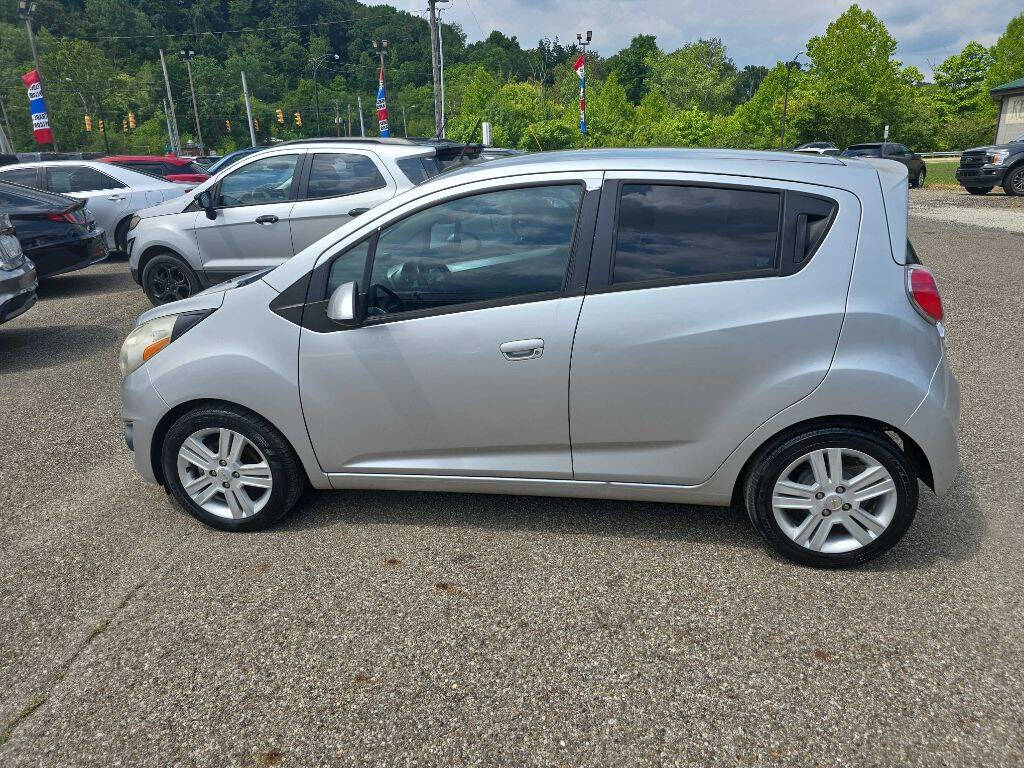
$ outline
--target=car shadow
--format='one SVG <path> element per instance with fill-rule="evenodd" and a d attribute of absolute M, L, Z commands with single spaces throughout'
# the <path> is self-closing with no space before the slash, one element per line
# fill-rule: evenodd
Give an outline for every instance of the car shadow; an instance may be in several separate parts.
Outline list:
<path fill-rule="evenodd" d="M 37 294 L 40 301 L 71 296 L 81 296 L 100 293 L 112 293 L 121 291 L 136 285 L 126 268 L 123 272 L 91 272 L 83 270 L 52 277 L 44 277 L 40 279 Z"/>
<path fill-rule="evenodd" d="M 59 325 L 36 327 L 0 327 L 0 374 L 46 369 L 52 366 L 63 365 L 88 357 L 98 352 L 111 355 L 111 365 L 116 367 L 116 351 L 120 337 L 115 329 L 99 325 L 83 325 L 69 326 Z"/>
<path fill-rule="evenodd" d="M 426 526 L 589 536 L 717 544 L 746 549 L 758 549 L 780 562 L 788 562 L 762 541 L 743 509 L 692 505 L 548 497 L 385 491 L 309 491 L 280 529 L 300 530 L 346 524 L 369 525 Z M 942 562 L 958 563 L 972 558 L 980 547 L 987 525 L 968 477 L 962 473 L 950 493 L 941 500 L 922 484 L 920 505 L 914 523 L 904 539 L 886 554 L 858 569 L 877 572 L 926 570 Z"/>

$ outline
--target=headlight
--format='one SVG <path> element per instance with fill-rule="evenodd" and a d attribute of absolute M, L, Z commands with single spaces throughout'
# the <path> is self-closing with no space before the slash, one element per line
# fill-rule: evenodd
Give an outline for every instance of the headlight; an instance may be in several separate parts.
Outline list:
<path fill-rule="evenodd" d="M 987 161 L 989 164 L 998 165 L 1002 164 L 1009 155 L 1009 150 L 1002 150 L 987 154 Z"/>
<path fill-rule="evenodd" d="M 214 311 L 203 310 L 159 317 L 142 324 L 133 330 L 124 341 L 119 358 L 119 365 L 122 375 L 126 376 L 132 373 L 188 330 Z"/>
<path fill-rule="evenodd" d="M 132 230 L 139 224 L 141 220 L 140 216 L 136 214 L 131 219 L 128 227 L 128 231 Z"/>

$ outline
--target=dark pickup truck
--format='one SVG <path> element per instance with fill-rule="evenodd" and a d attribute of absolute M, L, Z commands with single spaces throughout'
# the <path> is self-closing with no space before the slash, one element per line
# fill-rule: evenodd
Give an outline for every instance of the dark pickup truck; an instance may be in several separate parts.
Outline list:
<path fill-rule="evenodd" d="M 997 186 L 1002 186 L 1007 195 L 1024 195 L 1024 134 L 1007 143 L 965 150 L 962 154 L 956 174 L 956 180 L 972 194 L 985 195 Z"/>

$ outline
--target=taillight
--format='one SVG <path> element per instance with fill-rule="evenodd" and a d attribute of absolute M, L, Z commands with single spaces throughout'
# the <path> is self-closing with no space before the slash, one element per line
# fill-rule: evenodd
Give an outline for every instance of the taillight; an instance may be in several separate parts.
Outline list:
<path fill-rule="evenodd" d="M 84 210 L 80 207 L 76 207 L 57 213 L 46 213 L 45 217 L 52 221 L 83 225 L 87 223 L 87 219 L 85 215 Z"/>
<path fill-rule="evenodd" d="M 925 267 L 917 265 L 906 266 L 906 288 L 908 297 L 916 310 L 928 321 L 937 324 L 943 321 L 944 314 L 941 297 L 934 277 L 930 270 Z"/>

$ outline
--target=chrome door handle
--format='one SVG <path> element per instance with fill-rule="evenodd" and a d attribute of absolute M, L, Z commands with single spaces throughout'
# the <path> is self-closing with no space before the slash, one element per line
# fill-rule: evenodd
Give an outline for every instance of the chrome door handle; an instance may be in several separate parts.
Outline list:
<path fill-rule="evenodd" d="M 503 343 L 499 346 L 499 350 L 507 360 L 516 361 L 535 359 L 542 356 L 544 348 L 544 341 L 541 339 L 529 339 L 523 340 L 510 341 Z"/>
<path fill-rule="evenodd" d="M 113 195 L 106 198 L 109 201 L 122 201 L 126 199 L 125 196 L 119 195 Z"/>
<path fill-rule="evenodd" d="M 276 223 L 280 219 L 275 215 L 268 214 L 259 216 L 255 219 L 255 222 L 261 224 L 272 224 Z"/>

